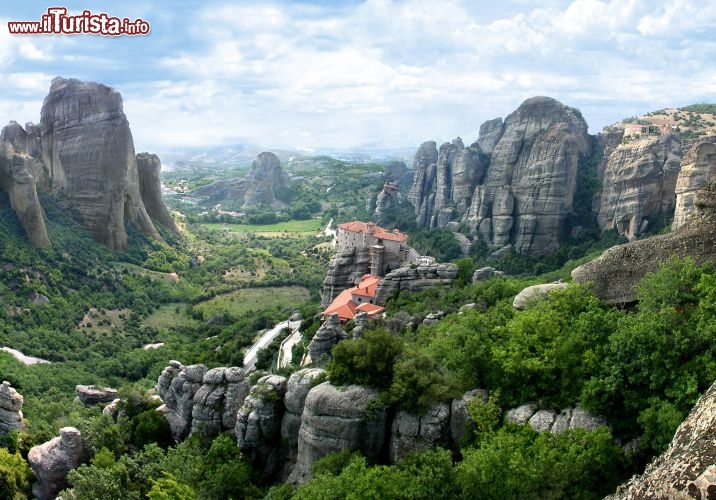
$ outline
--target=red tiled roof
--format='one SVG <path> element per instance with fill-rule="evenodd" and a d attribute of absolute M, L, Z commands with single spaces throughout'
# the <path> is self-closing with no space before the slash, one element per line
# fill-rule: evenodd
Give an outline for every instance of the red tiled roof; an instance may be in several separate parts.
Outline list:
<path fill-rule="evenodd" d="M 366 303 L 361 303 L 356 309 L 357 311 L 362 312 L 366 312 L 370 316 L 381 313 L 385 308 L 374 304 Z"/>
<path fill-rule="evenodd" d="M 337 225 L 341 229 L 357 233 L 368 233 L 379 239 L 402 242 L 407 240 L 408 236 L 398 230 L 389 231 L 377 225 L 360 221 L 349 222 Z"/>
<path fill-rule="evenodd" d="M 323 312 L 326 315 L 337 313 L 341 321 L 346 321 L 354 318 L 356 311 L 364 310 L 370 315 L 382 312 L 383 308 L 372 304 L 366 303 L 359 305 L 351 299 L 355 295 L 374 298 L 380 278 L 370 275 L 365 275 L 356 287 L 349 288 L 341 292 Z M 360 309 L 364 306 L 371 306 L 367 309 Z M 374 310 L 378 308 L 381 310 Z"/>

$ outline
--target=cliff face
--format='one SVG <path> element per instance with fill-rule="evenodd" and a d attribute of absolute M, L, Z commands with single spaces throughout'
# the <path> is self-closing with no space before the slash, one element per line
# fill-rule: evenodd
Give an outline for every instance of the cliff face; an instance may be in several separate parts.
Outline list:
<path fill-rule="evenodd" d="M 262 205 L 269 205 L 275 208 L 284 207 L 291 193 L 291 183 L 288 174 L 282 169 L 279 158 L 271 152 L 262 152 L 255 159 L 247 177 L 240 179 L 225 179 L 196 189 L 192 192 L 196 196 L 206 197 L 208 202 L 238 208 L 247 208 Z"/>
<path fill-rule="evenodd" d="M 497 118 L 481 125 L 478 141 L 467 148 L 459 138 L 443 145 L 438 153 L 433 142 L 423 143 L 416 153 L 414 163 L 415 176 L 408 200 L 415 206 L 417 224 L 422 227 L 445 227 L 453 220 L 467 224 L 474 236 L 495 250 L 510 245 L 519 253 L 544 254 L 557 249 L 563 238 L 565 218 L 571 213 L 579 160 L 590 153 L 590 139 L 587 133 L 587 125 L 578 110 L 565 106 L 552 98 L 536 97 L 527 100 L 503 122 Z"/>
<path fill-rule="evenodd" d="M 684 154 L 681 161 L 681 169 L 678 176 L 675 189 L 676 201 L 672 230 L 677 229 L 685 224 L 689 216 L 694 211 L 694 203 L 697 191 L 710 179 L 716 174 L 716 136 L 711 135 L 701 138 L 686 145 Z"/>
<path fill-rule="evenodd" d="M 0 190 L 7 194 L 12 208 L 16 213 L 29 241 L 36 247 L 42 248 L 50 246 L 50 242 L 46 229 L 42 209 L 37 194 L 37 187 L 33 173 L 34 159 L 27 154 L 28 139 L 27 135 L 21 126 L 16 123 L 12 123 L 3 128 L 0 138 Z"/>
<path fill-rule="evenodd" d="M 700 264 L 716 261 L 716 239 L 713 228 L 716 223 L 716 178 L 712 178 L 696 195 L 695 204 L 696 210 L 685 224 L 668 234 L 651 237 L 610 248 L 599 257 L 573 270 L 571 274 L 574 281 L 581 283 L 594 282 L 593 292 L 608 303 L 628 303 L 636 300 L 636 285 L 647 273 L 655 271 L 673 255 L 681 258 L 690 257 Z"/>
<path fill-rule="evenodd" d="M 170 215 L 161 197 L 161 184 L 160 179 L 161 161 L 157 155 L 148 153 L 139 153 L 136 157 L 136 161 L 138 173 L 140 195 L 149 216 L 171 230 L 178 235 L 179 230 Z"/>
<path fill-rule="evenodd" d="M 139 191 L 139 179 L 133 142 L 127 119 L 124 114 L 121 95 L 111 88 L 100 84 L 57 77 L 53 80 L 49 95 L 45 98 L 41 113 L 42 156 L 52 192 L 64 197 L 79 214 L 95 239 L 113 249 L 124 249 L 127 243 L 127 235 L 124 224 L 125 219 L 135 224 L 140 231 L 155 239 L 161 239 L 146 211 Z"/>
<path fill-rule="evenodd" d="M 618 145 L 610 154 L 604 156 L 603 187 L 597 219 L 601 230 L 617 229 L 620 234 L 632 239 L 645 230 L 651 220 L 660 215 L 670 216 L 674 211 L 676 200 L 675 189 L 681 163 L 681 140 L 676 134 L 667 134 L 662 136 L 655 136 Z"/>

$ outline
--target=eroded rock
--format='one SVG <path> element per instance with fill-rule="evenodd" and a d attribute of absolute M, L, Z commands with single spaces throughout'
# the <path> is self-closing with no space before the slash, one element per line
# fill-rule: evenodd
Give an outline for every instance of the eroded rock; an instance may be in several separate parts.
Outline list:
<path fill-rule="evenodd" d="M 79 466 L 83 458 L 83 450 L 80 431 L 73 427 L 65 427 L 60 429 L 60 436 L 40 445 L 33 447 L 28 453 L 28 461 L 37 479 L 32 488 L 33 493 L 39 500 L 47 500 L 54 499 L 59 491 L 68 487 L 67 475 L 70 470 Z"/>
<path fill-rule="evenodd" d="M 227 368 L 222 367 L 211 369 L 204 374 L 201 387 L 194 393 L 193 400 L 191 427 L 191 433 L 198 432 L 204 437 L 215 437 L 220 433 L 226 431 L 233 435 L 235 429 L 237 413 L 249 393 L 250 387 L 242 369 L 235 367 Z"/>
<path fill-rule="evenodd" d="M 3 381 L 0 387 L 0 435 L 4 435 L 11 431 L 23 429 L 23 415 L 22 410 L 24 399 L 7 381 Z"/>

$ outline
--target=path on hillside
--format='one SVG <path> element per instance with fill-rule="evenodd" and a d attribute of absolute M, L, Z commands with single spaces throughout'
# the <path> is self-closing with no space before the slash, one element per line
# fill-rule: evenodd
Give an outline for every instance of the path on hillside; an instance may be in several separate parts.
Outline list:
<path fill-rule="evenodd" d="M 17 350 L 9 347 L 2 347 L 1 350 L 9 353 L 14 356 L 17 360 L 26 365 L 41 364 L 46 363 L 50 363 L 50 361 L 39 358 L 28 356 Z"/>
<path fill-rule="evenodd" d="M 291 329 L 298 328 L 302 321 L 292 321 L 286 320 L 276 325 L 271 329 L 264 333 L 261 337 L 247 352 L 243 361 L 245 374 L 253 370 L 257 359 L 257 354 L 259 350 L 267 347 L 280 332 L 287 328 Z"/>
<path fill-rule="evenodd" d="M 303 337 L 299 328 L 294 328 L 292 332 L 281 344 L 277 363 L 277 367 L 280 369 L 289 365 L 292 361 L 292 348 L 300 342 Z"/>

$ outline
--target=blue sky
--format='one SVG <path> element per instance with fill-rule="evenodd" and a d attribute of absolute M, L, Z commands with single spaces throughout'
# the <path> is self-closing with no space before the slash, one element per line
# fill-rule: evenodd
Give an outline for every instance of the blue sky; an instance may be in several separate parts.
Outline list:
<path fill-rule="evenodd" d="M 509 114 L 530 96 L 547 95 L 580 109 L 594 133 L 622 118 L 669 106 L 716 101 L 716 2 L 672 0 L 420 1 L 266 1 L 200 2 L 139 1 L 101 2 L 43 2 L 31 1 L 4 3 L 0 16 L 0 120 L 39 121 L 41 104 L 52 79 L 57 75 L 105 83 L 121 91 L 137 149 L 166 150 L 183 147 L 246 142 L 269 148 L 307 148 L 416 147 L 424 140 L 446 141 L 458 136 L 472 143 L 482 121 Z M 146 36 L 103 37 L 94 35 L 13 36 L 8 33 L 6 21 L 38 21 L 50 6 L 63 5 L 76 14 L 83 10 L 148 21 L 152 32 Z"/>

